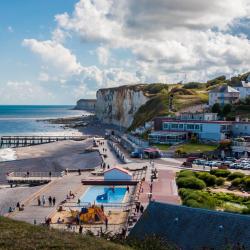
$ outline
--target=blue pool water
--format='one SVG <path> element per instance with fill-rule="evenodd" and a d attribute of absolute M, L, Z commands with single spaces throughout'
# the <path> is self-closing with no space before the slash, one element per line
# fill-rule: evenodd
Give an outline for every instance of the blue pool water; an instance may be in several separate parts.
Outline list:
<path fill-rule="evenodd" d="M 92 186 L 94 187 L 90 187 L 81 198 L 80 197 L 81 202 L 100 203 L 119 203 L 123 202 L 124 197 L 126 193 L 126 188 L 120 187 L 115 187 L 114 189 L 114 193 L 112 190 L 111 191 L 109 186 Z M 107 199 L 102 199 L 104 200 L 98 199 L 97 200 L 97 196 L 105 194 L 106 192 L 107 194 Z"/>

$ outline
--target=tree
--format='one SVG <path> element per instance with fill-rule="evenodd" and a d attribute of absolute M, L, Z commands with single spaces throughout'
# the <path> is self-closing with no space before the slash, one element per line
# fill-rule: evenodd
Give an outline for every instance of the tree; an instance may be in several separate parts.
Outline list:
<path fill-rule="evenodd" d="M 226 116 L 231 112 L 232 108 L 231 104 L 228 104 L 224 105 L 222 112 L 224 116 Z"/>
<path fill-rule="evenodd" d="M 212 107 L 212 111 L 213 113 L 217 113 L 220 114 L 221 112 L 221 107 L 219 103 L 215 103 Z"/>

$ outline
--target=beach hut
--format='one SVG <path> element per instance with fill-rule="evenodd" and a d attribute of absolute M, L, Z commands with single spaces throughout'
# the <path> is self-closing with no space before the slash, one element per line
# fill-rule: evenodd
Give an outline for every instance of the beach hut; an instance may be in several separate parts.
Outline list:
<path fill-rule="evenodd" d="M 104 172 L 104 180 L 107 181 L 118 181 L 116 180 L 123 181 L 131 181 L 133 176 L 132 173 L 127 170 L 120 167 L 114 167 L 110 169 L 109 169 Z"/>

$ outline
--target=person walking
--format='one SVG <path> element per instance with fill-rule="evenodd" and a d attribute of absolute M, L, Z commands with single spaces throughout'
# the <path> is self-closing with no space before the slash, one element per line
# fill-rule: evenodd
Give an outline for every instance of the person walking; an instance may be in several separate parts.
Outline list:
<path fill-rule="evenodd" d="M 107 231 L 108 228 L 108 218 L 106 216 L 105 221 L 105 225 Z"/>
<path fill-rule="evenodd" d="M 49 203 L 49 206 L 52 206 L 52 197 L 50 195 L 48 199 Z"/>
<path fill-rule="evenodd" d="M 41 206 L 41 202 L 40 197 L 39 195 L 37 199 L 38 206 Z"/>
<path fill-rule="evenodd" d="M 53 202 L 53 206 L 55 206 L 56 202 L 56 198 L 54 196 L 52 202 Z"/>
<path fill-rule="evenodd" d="M 45 206 L 46 200 L 45 201 L 45 196 L 43 194 L 42 199 L 42 205 Z"/>
<path fill-rule="evenodd" d="M 140 209 L 140 203 L 137 203 L 136 206 L 136 212 L 138 213 Z"/>
<path fill-rule="evenodd" d="M 79 230 L 79 234 L 82 234 L 83 230 L 83 226 L 81 225 L 80 224 Z"/>
<path fill-rule="evenodd" d="M 140 207 L 140 209 L 141 215 L 144 211 L 144 208 L 142 204 Z"/>

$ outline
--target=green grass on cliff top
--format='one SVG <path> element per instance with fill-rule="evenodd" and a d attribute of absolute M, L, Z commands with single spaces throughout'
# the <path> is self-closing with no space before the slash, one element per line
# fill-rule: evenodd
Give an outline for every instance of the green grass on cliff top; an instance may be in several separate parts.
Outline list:
<path fill-rule="evenodd" d="M 132 248 L 112 243 L 109 241 L 91 236 L 85 236 L 74 233 L 66 232 L 55 230 L 49 229 L 45 227 L 39 226 L 33 226 L 33 225 L 8 219 L 0 216 L 0 249 L 9 249 L 7 250 L 17 249 L 21 250 L 23 249 L 27 250 L 34 249 L 73 249 L 104 250 L 128 250 Z"/>
<path fill-rule="evenodd" d="M 132 130 L 144 124 L 145 122 L 149 121 L 158 116 L 164 116 L 169 115 L 182 110 L 183 108 L 187 108 L 191 106 L 199 105 L 208 102 L 208 94 L 205 92 L 193 90 L 188 90 L 184 88 L 180 85 L 170 85 L 166 86 L 165 84 L 153 84 L 151 87 L 150 83 L 147 88 L 145 86 L 144 91 L 146 91 L 147 95 L 151 97 L 145 104 L 141 106 L 135 114 L 133 122 L 129 129 Z M 169 100 L 170 96 L 173 96 L 173 110 L 169 111 Z"/>

